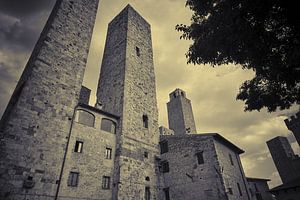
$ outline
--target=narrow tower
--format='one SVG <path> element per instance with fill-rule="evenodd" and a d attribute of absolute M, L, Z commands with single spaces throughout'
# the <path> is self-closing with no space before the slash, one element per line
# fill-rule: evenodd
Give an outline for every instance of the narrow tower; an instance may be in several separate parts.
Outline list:
<path fill-rule="evenodd" d="M 291 118 L 284 120 L 286 125 L 289 130 L 293 132 L 294 135 L 299 146 L 300 146 L 300 110 L 295 116 L 291 116 Z"/>
<path fill-rule="evenodd" d="M 87 60 L 98 4 L 98 0 L 58 0 L 55 5 L 18 83 L 0 123 L 0 172 L 0 199 L 55 199 L 60 181 L 60 176 L 68 139 L 74 109 L 77 104 Z"/>
<path fill-rule="evenodd" d="M 113 183 L 113 199 L 157 199 L 157 190 L 156 184 L 157 178 L 154 156 L 158 153 L 158 149 L 157 145 L 159 141 L 158 124 L 158 113 L 156 97 L 155 77 L 154 70 L 150 24 L 142 17 L 128 4 L 109 24 L 97 93 L 97 101 L 103 105 L 103 110 L 114 114 L 120 116 L 119 126 L 116 131 L 117 137 L 117 154 L 115 160 L 115 171 Z"/>
<path fill-rule="evenodd" d="M 267 144 L 273 160 L 283 183 L 286 183 L 298 177 L 299 177 L 299 173 L 296 169 L 294 164 L 293 166 L 293 161 L 296 157 L 293 150 L 286 137 L 279 136 L 267 141 Z"/>
<path fill-rule="evenodd" d="M 175 135 L 179 135 L 189 133 L 197 133 L 193 114 L 191 102 L 190 100 L 186 98 L 186 94 L 183 90 L 179 89 L 176 89 L 176 90 L 169 94 L 170 100 L 167 104 L 168 118 L 169 128 L 175 131 Z"/>

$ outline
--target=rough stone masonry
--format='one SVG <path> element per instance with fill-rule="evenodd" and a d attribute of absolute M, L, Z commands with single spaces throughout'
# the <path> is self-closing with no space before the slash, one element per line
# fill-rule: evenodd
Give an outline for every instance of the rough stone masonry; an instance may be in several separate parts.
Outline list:
<path fill-rule="evenodd" d="M 58 0 L 54 8 L 26 66 L 1 120 L 0 171 L 0 199 L 54 199 L 60 182 L 60 176 L 74 109 L 77 104 L 87 60 L 98 4 L 98 0 Z"/>

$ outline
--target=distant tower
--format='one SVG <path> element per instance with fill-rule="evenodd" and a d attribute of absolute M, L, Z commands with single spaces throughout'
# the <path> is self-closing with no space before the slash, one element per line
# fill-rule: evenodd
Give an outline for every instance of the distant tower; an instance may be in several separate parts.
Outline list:
<path fill-rule="evenodd" d="M 293 150 L 286 137 L 279 136 L 267 141 L 267 143 L 268 147 L 271 154 L 276 167 L 283 183 L 286 183 L 298 177 L 299 177 L 299 170 L 298 172 L 292 162 L 296 157 Z"/>
<path fill-rule="evenodd" d="M 169 128 L 175 131 L 175 135 L 179 134 L 192 133 L 197 133 L 192 109 L 191 102 L 190 100 L 186 98 L 186 94 L 183 90 L 179 89 L 176 89 L 175 91 L 169 94 L 170 100 L 167 104 Z"/>
<path fill-rule="evenodd" d="M 294 135 L 299 146 L 300 146 L 300 110 L 295 116 L 291 116 L 291 118 L 284 120 L 286 125 L 289 130 L 293 132 Z"/>
<path fill-rule="evenodd" d="M 117 153 L 115 161 L 115 169 L 113 195 L 113 199 L 149 199 L 157 199 L 157 190 L 156 183 L 157 179 L 154 156 L 158 154 L 158 146 L 159 139 L 158 124 L 158 113 L 156 97 L 156 92 L 151 35 L 150 24 L 144 19 L 129 5 L 128 5 L 109 23 L 98 88 L 97 95 L 97 101 L 102 103 L 103 110 L 114 114 L 120 116 L 119 126 L 117 129 Z"/>
<path fill-rule="evenodd" d="M 0 199 L 54 199 L 57 193 L 60 180 L 60 175 L 66 149 L 73 113 L 78 101 L 90 45 L 98 4 L 98 0 L 58 0 L 55 5 L 19 81 L 1 120 L 0 125 Z"/>

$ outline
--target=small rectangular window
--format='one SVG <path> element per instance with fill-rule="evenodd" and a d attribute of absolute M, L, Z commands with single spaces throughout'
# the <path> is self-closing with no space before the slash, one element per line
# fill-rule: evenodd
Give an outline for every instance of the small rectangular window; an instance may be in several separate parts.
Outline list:
<path fill-rule="evenodd" d="M 161 172 L 165 173 L 169 172 L 169 163 L 166 161 L 162 161 L 161 164 Z"/>
<path fill-rule="evenodd" d="M 136 47 L 136 54 L 139 58 L 140 54 L 140 48 L 138 47 Z"/>
<path fill-rule="evenodd" d="M 105 154 L 105 158 L 108 159 L 112 159 L 112 149 L 110 148 L 106 148 Z"/>
<path fill-rule="evenodd" d="M 200 152 L 196 153 L 196 155 L 198 164 L 204 164 L 204 161 L 203 152 Z"/>
<path fill-rule="evenodd" d="M 232 188 L 228 188 L 228 193 L 232 195 L 233 193 L 233 192 Z"/>
<path fill-rule="evenodd" d="M 151 196 L 150 187 L 145 187 L 145 200 L 150 200 L 151 198 Z"/>
<path fill-rule="evenodd" d="M 168 152 L 168 141 L 164 140 L 165 141 L 162 141 L 159 143 L 160 145 L 161 154 Z"/>
<path fill-rule="evenodd" d="M 148 116 L 147 115 L 143 115 L 143 126 L 144 128 L 148 128 Z"/>
<path fill-rule="evenodd" d="M 81 153 L 82 153 L 83 144 L 84 143 L 80 141 L 76 141 L 75 145 L 74 152 Z"/>
<path fill-rule="evenodd" d="M 231 154 L 229 154 L 229 157 L 231 165 L 234 165 L 233 159 Z"/>
<path fill-rule="evenodd" d="M 237 185 L 240 196 L 242 196 L 242 192 L 239 184 L 238 182 Z"/>
<path fill-rule="evenodd" d="M 144 157 L 147 158 L 148 158 L 149 154 L 149 153 L 145 151 L 144 153 Z"/>
<path fill-rule="evenodd" d="M 165 196 L 165 200 L 170 200 L 169 188 L 165 188 L 163 189 Z"/>
<path fill-rule="evenodd" d="M 77 187 L 78 183 L 78 181 L 79 173 L 77 172 L 70 172 L 68 180 L 68 186 L 75 187 Z"/>
<path fill-rule="evenodd" d="M 102 189 L 110 189 L 110 177 L 108 176 L 103 176 L 102 185 Z"/>

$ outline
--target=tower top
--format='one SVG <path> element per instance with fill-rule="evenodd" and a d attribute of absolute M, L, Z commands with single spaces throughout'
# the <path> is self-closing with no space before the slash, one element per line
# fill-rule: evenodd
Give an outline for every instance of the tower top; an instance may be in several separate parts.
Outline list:
<path fill-rule="evenodd" d="M 288 129 L 292 131 L 294 130 L 291 130 L 291 126 L 292 128 L 295 124 L 300 123 L 300 111 L 298 112 L 294 115 L 289 118 L 284 120 L 285 123 Z"/>
<path fill-rule="evenodd" d="M 174 90 L 174 91 L 169 94 L 170 100 L 175 99 L 173 98 L 181 97 L 179 96 L 186 98 L 186 92 L 181 89 L 177 88 Z"/>
<path fill-rule="evenodd" d="M 144 19 L 138 11 L 133 8 L 130 4 L 127 4 L 127 6 L 123 8 L 123 9 L 118 15 L 113 18 L 113 19 L 109 24 L 109 25 L 115 21 L 118 21 L 118 19 L 124 17 L 124 15 L 128 17 L 131 16 L 137 17 L 141 19 L 143 21 L 150 27 L 150 25 L 145 18 Z"/>

